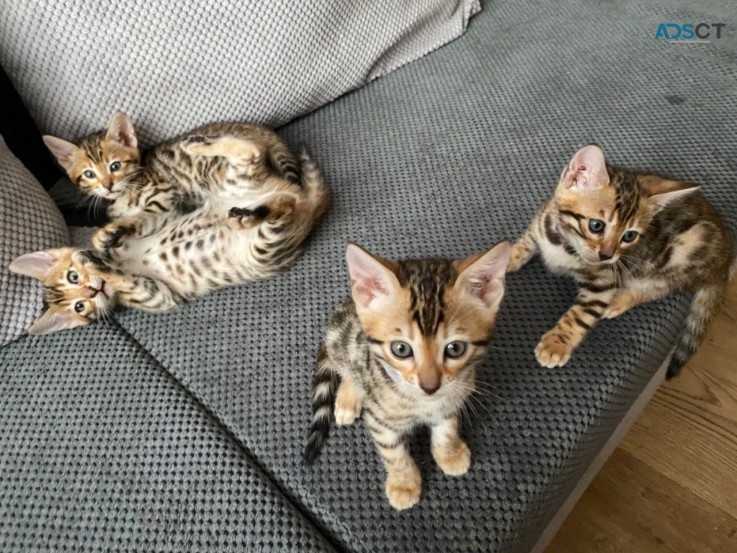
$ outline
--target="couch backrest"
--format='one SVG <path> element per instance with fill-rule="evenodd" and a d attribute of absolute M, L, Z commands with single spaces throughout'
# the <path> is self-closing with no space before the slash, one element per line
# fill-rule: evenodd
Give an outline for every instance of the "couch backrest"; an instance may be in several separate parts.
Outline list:
<path fill-rule="evenodd" d="M 0 61 L 43 132 L 72 138 L 103 127 L 115 111 L 122 108 L 135 119 L 142 145 L 148 145 L 206 122 L 221 120 L 249 120 L 276 126 L 325 104 L 340 95 L 421 56 L 462 34 L 470 16 L 480 9 L 479 0 L 366 1 L 222 0 L 186 0 L 174 2 L 122 0 L 17 2 L 13 0 L 0 0 Z"/>

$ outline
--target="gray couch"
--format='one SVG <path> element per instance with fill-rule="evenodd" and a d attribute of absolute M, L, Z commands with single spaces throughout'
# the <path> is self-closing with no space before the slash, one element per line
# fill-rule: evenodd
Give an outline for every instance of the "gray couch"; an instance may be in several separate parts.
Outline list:
<path fill-rule="evenodd" d="M 565 0 L 553 2 L 486 2 L 463 36 L 430 54 L 279 129 L 292 146 L 307 145 L 324 172 L 334 195 L 334 206 L 293 269 L 264 283 L 223 290 L 170 313 L 154 316 L 122 310 L 110 322 L 45 337 L 24 336 L 0 350 L 0 551 L 526 551 L 543 546 L 555 517 L 666 358 L 687 312 L 689 298 L 675 297 L 640 308 L 597 327 L 565 368 L 550 371 L 537 365 L 532 351 L 539 338 L 568 306 L 575 292 L 571 281 L 548 274 L 537 259 L 509 278 L 492 354 L 478 375 L 495 392 L 479 394 L 469 407 L 463 428 L 474 458 L 468 475 L 446 478 L 432 461 L 424 432 L 411 443 L 425 480 L 421 504 L 406 512 L 394 512 L 384 497 L 382 468 L 363 423 L 334 430 L 317 464 L 309 469 L 300 460 L 310 416 L 309 389 L 316 353 L 329 313 L 349 291 L 342 253 L 348 239 L 389 258 L 465 255 L 519 234 L 554 186 L 562 166 L 579 146 L 594 141 L 602 145 L 613 163 L 654 169 L 699 182 L 733 228 L 737 228 L 737 78 L 735 30 L 703 46 L 672 44 L 653 39 L 659 22 L 726 21 L 733 15 L 721 2 L 623 2 L 616 6 Z"/>

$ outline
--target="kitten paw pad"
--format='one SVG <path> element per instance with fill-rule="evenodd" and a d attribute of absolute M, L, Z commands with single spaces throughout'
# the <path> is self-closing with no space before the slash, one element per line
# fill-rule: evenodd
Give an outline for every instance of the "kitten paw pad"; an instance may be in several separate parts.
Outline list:
<path fill-rule="evenodd" d="M 134 228 L 126 226 L 108 225 L 95 233 L 92 238 L 92 244 L 95 249 L 100 251 L 104 251 L 113 248 L 121 247 L 122 240 L 125 236 L 134 233 Z"/>
<path fill-rule="evenodd" d="M 398 510 L 404 510 L 412 507 L 419 502 L 421 494 L 421 478 L 416 468 L 417 474 L 409 473 L 395 476 L 391 475 L 387 478 L 386 489 L 386 494 L 392 507 Z"/>
<path fill-rule="evenodd" d="M 570 358 L 574 349 L 564 341 L 567 341 L 566 337 L 560 335 L 556 332 L 548 332 L 542 338 L 535 349 L 535 355 L 539 364 L 548 368 L 554 368 L 560 366 L 564 366 Z"/>

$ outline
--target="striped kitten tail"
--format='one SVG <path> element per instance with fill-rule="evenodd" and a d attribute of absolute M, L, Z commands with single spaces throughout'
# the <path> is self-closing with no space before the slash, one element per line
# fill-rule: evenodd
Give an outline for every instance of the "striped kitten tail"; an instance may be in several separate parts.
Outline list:
<path fill-rule="evenodd" d="M 313 220 L 316 221 L 322 217 L 330 205 L 330 196 L 321 173 L 317 166 L 304 149 L 300 154 L 299 159 L 301 166 L 301 183 L 307 194 L 308 203 L 312 206 L 311 210 L 314 215 Z"/>
<path fill-rule="evenodd" d="M 685 323 L 685 327 L 672 354 L 665 378 L 670 379 L 678 375 L 683 367 L 701 343 L 706 327 L 711 319 L 717 312 L 724 298 L 727 285 L 711 285 L 698 290 L 694 295 L 690 311 Z"/>
<path fill-rule="evenodd" d="M 336 395 L 340 380 L 340 376 L 330 367 L 326 348 L 324 344 L 320 348 L 318 356 L 317 365 L 313 382 L 313 419 L 304 455 L 307 464 L 312 464 L 319 455 L 322 448 L 328 437 L 334 409 Z"/>

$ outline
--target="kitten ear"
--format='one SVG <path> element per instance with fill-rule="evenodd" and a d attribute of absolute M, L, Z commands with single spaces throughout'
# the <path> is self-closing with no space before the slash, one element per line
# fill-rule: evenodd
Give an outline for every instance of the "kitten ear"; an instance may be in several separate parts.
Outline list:
<path fill-rule="evenodd" d="M 457 268 L 460 273 L 455 285 L 461 288 L 463 292 L 480 301 L 488 308 L 501 301 L 504 291 L 504 282 L 506 271 L 510 256 L 511 247 L 509 242 L 505 241 L 496 245 L 484 254 L 472 256 L 458 263 Z"/>
<path fill-rule="evenodd" d="M 370 307 L 374 309 L 385 306 L 392 298 L 400 286 L 399 282 L 392 268 L 393 263 L 374 256 L 355 244 L 349 243 L 346 252 L 346 257 L 348 269 L 352 284 L 352 295 L 355 301 L 363 307 Z"/>
<path fill-rule="evenodd" d="M 606 186 L 609 182 L 609 176 L 606 167 L 603 151 L 597 145 L 588 145 L 577 152 L 573 157 L 564 171 L 562 176 L 560 185 L 570 190 L 577 192 L 594 189 L 602 186 Z"/>
<path fill-rule="evenodd" d="M 41 335 L 63 330 L 69 329 L 88 324 L 90 321 L 82 317 L 76 316 L 71 313 L 67 313 L 64 309 L 60 309 L 51 307 L 28 329 L 28 335 Z"/>
<path fill-rule="evenodd" d="M 137 139 L 133 125 L 129 117 L 123 111 L 118 111 L 110 121 L 106 135 L 107 139 L 112 140 L 124 146 L 132 148 L 137 148 Z"/>
<path fill-rule="evenodd" d="M 48 251 L 40 251 L 22 255 L 11 262 L 8 268 L 12 272 L 34 278 L 43 281 L 48 275 L 59 260 L 59 257 L 53 249 Z"/>
<path fill-rule="evenodd" d="M 674 202 L 687 197 L 696 192 L 700 189 L 700 186 L 693 186 L 688 188 L 661 193 L 650 196 L 649 201 L 654 214 L 659 212 L 664 208 Z"/>
<path fill-rule="evenodd" d="M 78 149 L 78 146 L 68 141 L 49 135 L 44 135 L 42 138 L 47 147 L 55 157 L 61 166 L 68 172 L 73 164 L 74 155 Z"/>

